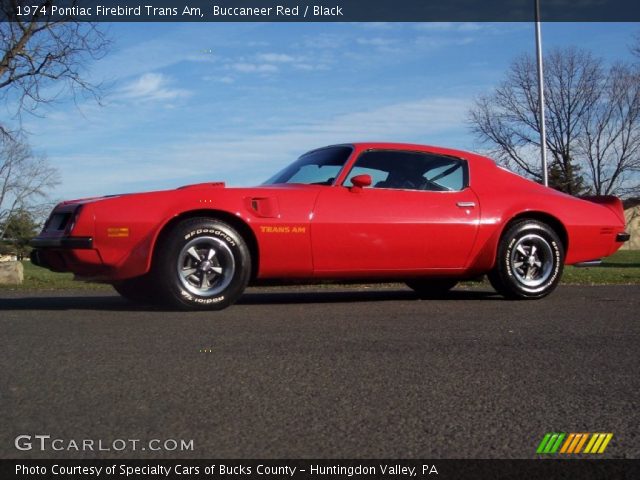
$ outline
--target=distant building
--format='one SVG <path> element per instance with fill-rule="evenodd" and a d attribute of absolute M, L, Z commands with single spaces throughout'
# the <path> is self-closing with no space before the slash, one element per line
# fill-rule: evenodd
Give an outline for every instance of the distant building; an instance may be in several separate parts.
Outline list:
<path fill-rule="evenodd" d="M 626 200 L 623 202 L 625 210 L 626 230 L 631 236 L 630 240 L 624 244 L 622 248 L 628 250 L 640 250 L 640 198 L 632 198 Z"/>

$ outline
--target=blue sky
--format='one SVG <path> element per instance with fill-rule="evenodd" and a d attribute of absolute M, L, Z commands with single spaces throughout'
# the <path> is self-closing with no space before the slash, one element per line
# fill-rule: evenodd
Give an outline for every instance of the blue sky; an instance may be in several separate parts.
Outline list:
<path fill-rule="evenodd" d="M 114 44 L 106 58 L 87 64 L 90 79 L 110 86 L 102 107 L 90 100 L 60 101 L 41 109 L 38 117 L 24 116 L 33 149 L 44 154 L 61 172 L 62 183 L 53 194 L 56 199 L 169 188 L 196 182 L 224 180 L 233 185 L 256 185 L 306 150 L 332 143 L 369 140 L 407 141 L 474 150 L 480 149 L 464 121 L 475 96 L 490 91 L 502 78 L 511 59 L 534 48 L 533 23 L 463 24 L 246 23 L 158 24 L 114 23 L 106 25 Z M 543 48 L 574 45 L 583 47 L 608 60 L 629 59 L 628 46 L 640 29 L 637 24 L 572 24 L 544 23 Z"/>

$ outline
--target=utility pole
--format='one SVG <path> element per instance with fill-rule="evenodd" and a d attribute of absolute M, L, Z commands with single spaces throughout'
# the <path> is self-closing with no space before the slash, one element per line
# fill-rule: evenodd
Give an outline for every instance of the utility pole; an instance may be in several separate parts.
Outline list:
<path fill-rule="evenodd" d="M 545 123 L 544 100 L 544 87 L 543 64 L 542 58 L 540 14 L 539 0 L 535 0 L 535 30 L 536 46 L 537 64 L 538 86 L 539 105 L 541 158 L 543 175 L 543 184 L 548 187 L 548 174 L 546 150 L 546 134 Z"/>

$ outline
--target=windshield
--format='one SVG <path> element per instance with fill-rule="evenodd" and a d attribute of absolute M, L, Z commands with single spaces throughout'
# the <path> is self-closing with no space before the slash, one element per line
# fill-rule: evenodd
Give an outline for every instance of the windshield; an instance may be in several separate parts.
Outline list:
<path fill-rule="evenodd" d="M 316 185 L 332 185 L 344 165 L 352 152 L 352 147 L 348 146 L 336 146 L 319 149 L 309 152 L 303 155 L 297 160 L 279 172 L 264 183 L 266 185 L 294 183 Z"/>

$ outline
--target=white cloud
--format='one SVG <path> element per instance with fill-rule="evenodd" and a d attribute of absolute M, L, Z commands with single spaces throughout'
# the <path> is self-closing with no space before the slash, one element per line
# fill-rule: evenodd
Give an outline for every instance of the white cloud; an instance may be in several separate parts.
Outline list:
<path fill-rule="evenodd" d="M 395 27 L 397 24 L 390 22 L 367 22 L 359 23 L 361 22 L 356 22 L 351 24 L 357 26 L 367 29 L 389 30 Z"/>
<path fill-rule="evenodd" d="M 144 101 L 163 100 L 172 100 L 181 97 L 189 96 L 189 91 L 178 88 L 172 88 L 169 86 L 170 82 L 165 75 L 158 73 L 146 73 L 124 87 L 117 96 L 122 98 L 135 99 Z"/>
<path fill-rule="evenodd" d="M 268 134 L 259 134 L 231 137 L 227 134 L 212 138 L 211 134 L 193 135 L 186 144 L 174 145 L 165 152 L 175 164 L 184 165 L 194 158 L 212 158 L 211 152 L 215 152 L 214 160 L 207 168 L 214 173 L 211 179 L 226 180 L 231 184 L 251 185 L 259 183 L 304 151 L 324 145 L 358 141 L 389 141 L 393 142 L 442 143 L 442 138 L 459 133 L 470 103 L 468 99 L 442 97 L 421 99 L 393 104 L 369 110 L 340 115 L 325 121 L 313 121 Z M 448 145 L 456 148 L 461 145 Z"/>
<path fill-rule="evenodd" d="M 531 29 L 530 25 L 525 22 L 506 23 L 504 22 L 429 22 L 427 23 L 417 23 L 412 26 L 415 30 L 437 34 L 445 34 L 449 33 L 454 34 L 458 33 L 469 34 L 481 33 L 483 35 L 503 35 L 524 30 Z"/>
<path fill-rule="evenodd" d="M 359 38 L 355 41 L 361 45 L 383 47 L 387 46 L 392 45 L 398 42 L 398 40 L 388 38 L 376 37 L 371 38 Z"/>
<path fill-rule="evenodd" d="M 87 196 L 124 193 L 142 190 L 152 190 L 171 186 L 175 187 L 180 186 L 171 180 L 179 178 L 191 172 L 187 171 L 179 164 L 167 161 L 160 149 L 154 148 L 145 151 L 129 148 L 120 148 L 105 154 L 100 153 L 71 156 L 66 155 L 61 158 L 52 157 L 50 160 L 59 166 L 62 174 L 63 182 L 62 188 L 65 192 L 65 197 L 76 198 Z M 91 165 L 91 174 L 84 168 L 79 168 L 78 165 Z"/>
<path fill-rule="evenodd" d="M 172 188 L 185 184 L 209 180 L 223 180 L 232 185 L 256 185 L 305 151 L 322 145 L 359 141 L 386 141 L 441 144 L 458 148 L 460 144 L 451 144 L 448 139 L 460 134 L 470 100 L 456 97 L 439 97 L 410 100 L 323 119 L 311 119 L 268 133 L 248 133 L 242 130 L 216 132 L 210 128 L 187 135 L 183 134 L 173 140 L 161 139 L 157 142 L 116 144 L 98 152 L 92 152 L 89 146 L 84 154 L 69 155 L 64 145 L 60 145 L 56 154 L 49 156 L 52 163 L 60 166 L 64 181 L 62 188 L 65 197 L 78 197 L 127 191 L 137 191 Z M 119 130 L 123 132 L 140 122 L 140 118 L 135 116 L 123 118 L 118 112 Z M 109 123 L 110 115 L 90 130 L 97 136 L 102 130 L 101 124 Z M 99 142 L 101 137 L 90 137 L 84 143 Z M 203 171 L 208 172 L 203 180 Z"/>
<path fill-rule="evenodd" d="M 217 63 L 218 60 L 212 51 L 211 52 L 203 51 L 192 54 L 187 55 L 184 60 L 191 62 L 198 63 Z"/>
<path fill-rule="evenodd" d="M 292 56 L 287 54 L 277 53 L 266 53 L 258 55 L 258 59 L 263 62 L 270 63 L 288 63 L 295 62 L 296 58 Z"/>
<path fill-rule="evenodd" d="M 301 43 L 301 48 L 305 49 L 324 50 L 334 50 L 342 48 L 350 41 L 350 37 L 348 35 L 327 33 L 320 33 L 322 34 L 304 36 Z"/>
<path fill-rule="evenodd" d="M 427 23 L 420 23 L 415 25 L 416 30 L 439 32 L 475 32 L 486 28 L 488 24 L 465 22 L 429 22 Z"/>
<path fill-rule="evenodd" d="M 230 64 L 230 68 L 236 71 L 243 73 L 273 73 L 278 71 L 278 67 L 274 65 L 270 64 L 260 64 L 245 62 Z"/>
<path fill-rule="evenodd" d="M 282 53 L 263 53 L 265 54 L 260 54 L 256 57 L 261 64 L 265 64 L 273 66 L 278 69 L 288 67 L 301 71 L 314 71 L 327 70 L 329 67 L 326 62 L 319 58 L 310 58 L 303 56 L 294 56 Z"/>
<path fill-rule="evenodd" d="M 235 80 L 234 78 L 230 76 L 226 76 L 216 77 L 209 76 L 204 78 L 206 79 L 204 80 L 212 80 L 220 83 L 227 84 L 232 84 L 236 81 Z"/>
<path fill-rule="evenodd" d="M 298 63 L 293 64 L 293 67 L 298 70 L 305 71 L 317 71 L 328 70 L 329 66 L 325 64 L 314 64 L 302 62 Z"/>
<path fill-rule="evenodd" d="M 449 38 L 432 36 L 422 36 L 415 38 L 414 43 L 416 47 L 425 49 L 429 51 L 443 49 L 447 47 L 468 45 L 474 42 L 473 38 L 466 36 L 461 36 L 453 38 Z"/>

